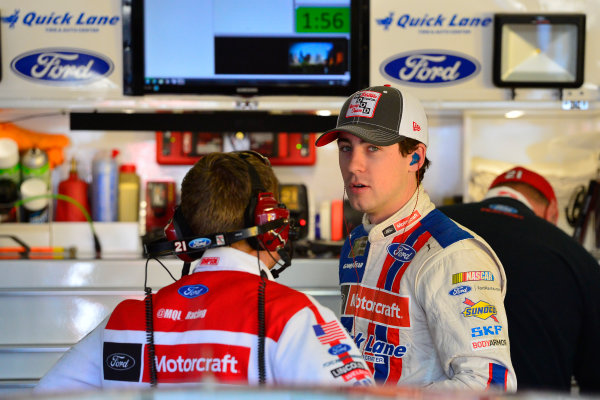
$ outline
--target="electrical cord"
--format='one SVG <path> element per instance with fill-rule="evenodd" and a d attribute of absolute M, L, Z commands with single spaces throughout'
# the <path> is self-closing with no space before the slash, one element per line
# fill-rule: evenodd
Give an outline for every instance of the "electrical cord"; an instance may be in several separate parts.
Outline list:
<path fill-rule="evenodd" d="M 144 278 L 144 285 L 145 299 L 144 297 L 145 310 L 146 340 L 148 347 L 148 363 L 150 370 L 150 383 L 151 387 L 156 387 L 158 381 L 156 364 L 154 336 L 153 313 L 152 292 L 152 288 L 147 286 L 148 272 L 148 265 L 150 260 L 153 259 L 159 263 L 167 272 L 171 278 L 175 281 L 177 280 L 160 260 L 154 257 L 148 257 L 146 260 Z"/>
<path fill-rule="evenodd" d="M 44 198 L 50 198 L 68 202 L 76 206 L 82 213 L 89 224 L 93 238 L 94 244 L 95 256 L 96 260 L 101 258 L 102 249 L 101 244 L 94 227 L 92 219 L 88 212 L 82 204 L 73 198 L 68 195 L 47 193 L 39 195 L 27 197 L 23 199 L 18 200 L 13 203 L 6 204 L 6 206 L 12 206 L 14 209 L 28 202 Z"/>

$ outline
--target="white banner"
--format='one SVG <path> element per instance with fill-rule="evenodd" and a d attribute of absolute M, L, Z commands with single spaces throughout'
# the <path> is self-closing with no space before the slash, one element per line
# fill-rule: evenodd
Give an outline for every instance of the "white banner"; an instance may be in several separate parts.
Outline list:
<path fill-rule="evenodd" d="M 120 1 L 88 1 L 66 0 L 55 1 L 3 0 L 1 10 L 2 79 L 0 83 L 0 98 L 26 99 L 111 98 L 122 96 L 122 22 Z"/>
<path fill-rule="evenodd" d="M 584 0 L 575 2 L 555 1 L 505 1 L 489 0 L 467 1 L 436 1 L 406 0 L 392 2 L 388 0 L 371 0 L 370 33 L 370 85 L 378 85 L 387 83 L 405 87 L 424 101 L 506 100 L 510 98 L 510 90 L 495 87 L 492 80 L 493 36 L 494 13 L 585 13 L 587 29 L 583 91 L 592 91 L 597 100 L 598 94 L 600 52 L 593 39 L 599 35 L 600 0 Z"/>

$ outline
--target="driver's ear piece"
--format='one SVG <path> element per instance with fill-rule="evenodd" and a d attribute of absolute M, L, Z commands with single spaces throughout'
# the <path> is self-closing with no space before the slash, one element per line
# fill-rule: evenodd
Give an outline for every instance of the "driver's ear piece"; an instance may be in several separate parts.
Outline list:
<path fill-rule="evenodd" d="M 165 235 L 168 241 L 184 240 L 194 235 L 186 221 L 181 210 L 180 206 L 177 206 L 171 219 L 164 229 Z M 183 252 L 175 254 L 184 262 L 191 262 L 201 257 L 203 253 L 199 252 L 195 254 L 190 254 Z"/>
<path fill-rule="evenodd" d="M 413 165 L 418 163 L 420 160 L 420 156 L 416 153 L 415 152 L 412 156 L 412 159 L 409 165 Z"/>

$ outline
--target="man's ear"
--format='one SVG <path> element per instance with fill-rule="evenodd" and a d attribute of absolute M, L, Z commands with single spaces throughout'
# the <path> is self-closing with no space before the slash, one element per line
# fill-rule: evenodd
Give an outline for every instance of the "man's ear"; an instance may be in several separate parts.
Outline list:
<path fill-rule="evenodd" d="M 552 200 L 545 208 L 543 218 L 555 225 L 557 225 L 558 221 L 559 213 L 557 202 L 556 200 Z"/>
<path fill-rule="evenodd" d="M 426 147 L 423 143 L 419 143 L 414 151 L 407 156 L 410 158 L 409 170 L 412 172 L 415 172 L 419 170 L 425 161 L 426 153 Z"/>

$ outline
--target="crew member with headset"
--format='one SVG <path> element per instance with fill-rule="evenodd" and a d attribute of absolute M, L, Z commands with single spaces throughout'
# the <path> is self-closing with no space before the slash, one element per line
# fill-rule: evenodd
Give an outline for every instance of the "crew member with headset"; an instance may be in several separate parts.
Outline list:
<path fill-rule="evenodd" d="M 36 386 L 38 391 L 110 387 L 149 386 L 187 383 L 210 382 L 241 384 L 277 384 L 344 385 L 373 384 L 372 376 L 354 343 L 331 310 L 321 305 L 311 297 L 273 281 L 274 277 L 291 262 L 285 248 L 290 232 L 289 211 L 275 199 L 278 183 L 268 160 L 258 153 L 246 151 L 229 153 L 211 153 L 196 163 L 182 180 L 181 203 L 166 231 L 167 241 L 146 246 L 150 258 L 174 253 L 186 262 L 182 278 L 153 294 L 148 287 L 146 300 L 126 300 L 120 303 L 106 320 L 67 352 Z M 186 269 L 193 260 L 192 273 L 188 275 Z"/>

